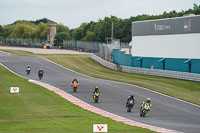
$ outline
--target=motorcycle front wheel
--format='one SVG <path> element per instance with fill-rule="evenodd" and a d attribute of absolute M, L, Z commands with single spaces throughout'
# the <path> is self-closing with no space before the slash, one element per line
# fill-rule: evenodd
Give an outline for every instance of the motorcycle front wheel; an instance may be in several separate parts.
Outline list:
<path fill-rule="evenodd" d="M 98 103 L 98 98 L 96 98 L 95 101 L 95 103 Z"/>

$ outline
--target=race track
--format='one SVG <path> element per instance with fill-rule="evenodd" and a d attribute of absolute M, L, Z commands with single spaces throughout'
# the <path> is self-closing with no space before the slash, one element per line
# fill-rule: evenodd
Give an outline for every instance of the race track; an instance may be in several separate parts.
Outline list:
<path fill-rule="evenodd" d="M 135 121 L 155 126 L 157 126 L 182 132 L 195 133 L 200 133 L 200 107 L 172 98 L 135 86 L 122 83 L 104 80 L 88 77 L 71 71 L 57 65 L 44 59 L 39 57 L 23 56 L 17 56 L 4 53 L 0 51 L 0 62 L 7 67 L 18 74 L 33 80 L 38 80 L 37 74 L 39 69 L 42 68 L 44 71 L 44 76 L 41 81 L 49 84 L 61 89 L 74 96 L 92 105 L 104 110 L 121 116 Z M 150 97 L 152 102 L 152 109 L 146 117 L 142 118 L 139 115 L 139 110 L 141 103 L 148 97 Z M 125 108 L 126 98 L 131 94 L 135 94 L 136 102 L 131 113 L 127 113 Z M 92 91 L 95 86 L 99 87 L 101 91 L 101 98 L 99 103 L 95 104 L 92 99 Z M 80 82 L 79 87 L 76 93 L 72 92 L 70 84 L 73 78 L 77 78 Z M 29 63 L 32 69 L 30 75 L 26 75 L 26 67 Z"/>

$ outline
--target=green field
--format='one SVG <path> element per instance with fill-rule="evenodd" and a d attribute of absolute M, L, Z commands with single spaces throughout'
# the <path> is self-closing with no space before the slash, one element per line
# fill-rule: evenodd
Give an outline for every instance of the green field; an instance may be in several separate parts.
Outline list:
<path fill-rule="evenodd" d="M 84 74 L 87 75 L 98 78 L 111 80 L 123 82 L 132 84 L 147 88 L 164 94 L 184 100 L 192 103 L 200 105 L 200 82 L 195 82 L 182 80 L 167 78 L 152 76 L 143 75 L 137 74 L 133 74 L 116 71 L 108 69 L 100 65 L 96 62 L 91 59 L 89 55 L 35 55 L 29 52 L 21 51 L 19 51 L 3 50 L 14 54 L 22 55 L 41 56 L 42 56 L 57 63 L 73 70 Z"/>
<path fill-rule="evenodd" d="M 25 79 L 17 76 L 10 72 L 2 66 L 0 65 L 0 112 L 0 133 L 62 133 L 92 133 L 93 124 L 99 123 L 104 124 L 104 123 L 108 124 L 109 133 L 145 133 L 149 133 L 152 131 L 145 129 L 126 125 L 122 123 L 116 122 L 108 118 L 104 117 L 98 115 L 83 109 L 73 104 L 62 98 L 58 95 L 46 89 L 35 84 L 29 82 Z M 8 93 L 11 86 L 20 87 L 20 93 L 12 94 Z"/>

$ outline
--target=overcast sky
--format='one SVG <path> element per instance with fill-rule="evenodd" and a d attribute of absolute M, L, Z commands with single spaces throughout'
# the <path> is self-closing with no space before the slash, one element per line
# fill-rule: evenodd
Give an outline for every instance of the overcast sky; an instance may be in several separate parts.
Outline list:
<path fill-rule="evenodd" d="M 165 11 L 169 12 L 170 11 L 174 10 L 178 11 L 185 10 L 192 8 L 194 3 L 200 6 L 200 0 L 0 0 L 0 25 L 4 25 L 12 23 L 18 20 L 35 20 L 43 18 L 47 18 L 56 22 L 61 23 L 70 28 L 74 28 L 79 26 L 82 22 L 98 21 L 99 18 L 102 19 L 107 16 L 111 16 L 112 15 L 121 18 L 128 18 L 131 16 L 135 16 L 144 14 L 155 15 L 161 14 Z"/>

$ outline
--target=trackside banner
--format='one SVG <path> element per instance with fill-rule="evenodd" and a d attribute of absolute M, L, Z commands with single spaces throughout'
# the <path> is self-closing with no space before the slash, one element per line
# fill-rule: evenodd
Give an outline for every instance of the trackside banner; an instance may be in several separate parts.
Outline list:
<path fill-rule="evenodd" d="M 19 93 L 19 87 L 10 87 L 10 93 Z"/>
<path fill-rule="evenodd" d="M 93 124 L 93 132 L 108 132 L 108 129 L 107 124 Z"/>

